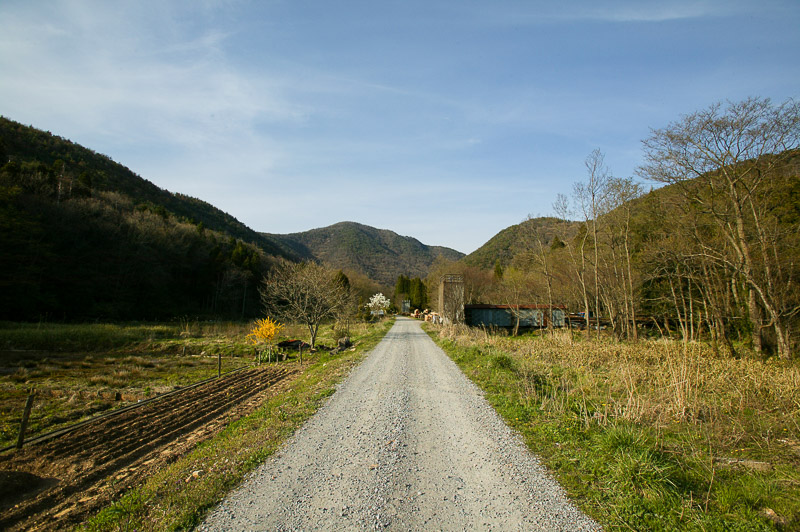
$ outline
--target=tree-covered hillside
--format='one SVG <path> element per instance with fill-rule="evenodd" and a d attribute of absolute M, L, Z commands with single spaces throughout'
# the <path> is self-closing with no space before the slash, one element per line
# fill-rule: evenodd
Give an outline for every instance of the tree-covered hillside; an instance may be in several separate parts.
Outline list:
<path fill-rule="evenodd" d="M 269 235 L 306 260 L 318 260 L 334 268 L 360 272 L 385 286 L 393 287 L 399 275 L 406 275 L 412 277 L 425 277 L 436 259 L 441 256 L 449 260 L 459 260 L 464 254 L 446 247 L 428 246 L 413 238 L 401 236 L 391 231 L 379 229 L 352 222 L 341 222 L 328 227 L 285 235 Z"/>
<path fill-rule="evenodd" d="M 268 254 L 293 257 L 292 253 L 270 238 L 251 229 L 229 214 L 202 200 L 185 195 L 164 190 L 108 157 L 76 144 L 67 139 L 0 117 L 0 167 L 7 162 L 26 163 L 40 163 L 68 181 L 73 180 L 79 186 L 85 186 L 94 191 L 114 192 L 127 196 L 138 205 L 151 204 L 156 208 L 165 210 L 175 216 L 216 231 L 223 232 L 238 239 L 256 244 Z"/>
<path fill-rule="evenodd" d="M 791 101 L 776 107 L 768 100 L 753 98 L 744 101 L 712 106 L 652 132 L 645 144 L 645 163 L 638 170 L 643 177 L 666 186 L 648 192 L 631 178 L 614 178 L 603 163 L 603 155 L 596 149 L 586 160 L 587 178 L 576 184 L 570 197 L 560 195 L 556 203 L 571 222 L 548 219 L 533 219 L 504 230 L 464 261 L 491 272 L 494 259 L 500 260 L 488 289 L 486 276 L 476 276 L 479 294 L 490 302 L 514 305 L 523 303 L 560 304 L 583 314 L 582 325 L 600 334 L 593 315 L 619 338 L 636 339 L 643 326 L 690 341 L 707 338 L 721 351 L 734 354 L 742 343 L 759 353 L 775 353 L 785 360 L 800 350 L 800 106 Z"/>
<path fill-rule="evenodd" d="M 548 246 L 560 234 L 564 233 L 568 236 L 574 235 L 578 227 L 579 223 L 566 221 L 551 217 L 542 217 L 538 218 L 531 218 L 502 230 L 481 247 L 470 254 L 463 259 L 467 265 L 486 269 L 494 267 L 497 262 L 504 268 L 511 264 L 515 256 L 526 251 L 525 247 L 529 241 L 525 238 L 526 233 L 533 231 L 540 231 Z"/>
<path fill-rule="evenodd" d="M 109 158 L 51 134 L 0 117 L 0 319 L 75 319 L 98 318 L 149 319 L 170 317 L 182 314 L 237 317 L 255 315 L 259 309 L 257 285 L 273 256 L 295 257 L 292 253 L 270 239 L 251 230 L 231 216 L 202 201 L 160 189 Z"/>

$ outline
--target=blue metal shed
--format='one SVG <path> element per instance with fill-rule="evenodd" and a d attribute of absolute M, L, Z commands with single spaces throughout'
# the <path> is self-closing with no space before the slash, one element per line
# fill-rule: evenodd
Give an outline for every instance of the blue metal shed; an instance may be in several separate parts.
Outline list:
<path fill-rule="evenodd" d="M 520 328 L 541 328 L 546 327 L 548 322 L 549 306 L 545 305 L 498 305 L 474 304 L 464 306 L 466 324 L 472 326 L 498 327 L 511 328 L 515 326 L 518 316 Z M 560 305 L 553 307 L 552 323 L 553 327 L 563 327 L 565 323 L 566 308 Z"/>

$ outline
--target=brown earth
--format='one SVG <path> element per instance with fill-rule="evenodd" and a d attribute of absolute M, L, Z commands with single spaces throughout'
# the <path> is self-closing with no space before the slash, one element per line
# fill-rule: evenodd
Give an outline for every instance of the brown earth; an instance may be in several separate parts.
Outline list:
<path fill-rule="evenodd" d="M 229 423 L 254 410 L 264 399 L 286 385 L 297 370 L 291 366 L 269 366 L 238 371 L 187 389 L 159 398 L 135 408 L 88 423 L 60 436 L 0 455 L 0 530 L 46 530 L 70 528 L 172 460 L 221 430 Z"/>

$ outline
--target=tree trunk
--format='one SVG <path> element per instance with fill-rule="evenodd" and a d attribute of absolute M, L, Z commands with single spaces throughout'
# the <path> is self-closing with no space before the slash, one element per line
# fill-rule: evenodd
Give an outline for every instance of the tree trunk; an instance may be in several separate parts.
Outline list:
<path fill-rule="evenodd" d="M 753 348 L 756 353 L 761 353 L 763 349 L 762 323 L 760 310 L 759 310 L 755 291 L 750 288 L 748 295 L 748 305 L 749 317 L 752 329 L 751 335 Z"/>
<path fill-rule="evenodd" d="M 626 233 L 625 246 L 626 257 L 628 273 L 627 277 L 628 285 L 628 292 L 630 299 L 630 313 L 631 319 L 632 335 L 634 342 L 638 341 L 638 329 L 636 320 L 637 318 L 635 300 L 635 295 L 633 285 L 631 259 L 630 252 L 628 248 L 628 237 Z"/>
<path fill-rule="evenodd" d="M 595 307 L 596 329 L 596 338 L 599 342 L 600 336 L 600 321 L 599 302 L 600 302 L 598 273 L 599 265 L 598 249 L 597 226 L 596 217 L 597 219 L 597 213 L 595 209 L 595 217 L 593 221 L 594 252 L 595 261 L 594 266 L 595 296 Z"/>
<path fill-rule="evenodd" d="M 694 299 L 692 293 L 692 284 L 691 277 L 689 277 L 688 282 L 688 292 L 689 306 L 688 311 L 689 333 L 689 337 L 691 341 L 695 341 L 695 328 L 694 307 L 693 303 Z"/>
<path fill-rule="evenodd" d="M 786 360 L 791 359 L 791 343 L 788 328 L 782 321 L 779 311 L 772 305 L 771 301 L 767 300 L 759 290 L 760 298 L 772 322 L 771 324 L 775 331 L 779 358 Z M 753 288 L 757 289 L 759 288 L 751 283 L 751 293 Z"/>
<path fill-rule="evenodd" d="M 789 332 L 779 323 L 775 323 L 775 328 L 778 347 L 778 357 L 784 360 L 788 360 L 792 357 L 791 348 L 791 344 Z"/>
<path fill-rule="evenodd" d="M 309 330 L 310 336 L 310 349 L 314 349 L 318 330 L 319 322 L 309 323 L 307 325 Z"/>
<path fill-rule="evenodd" d="M 670 286 L 677 318 L 680 326 L 682 338 L 685 345 L 687 341 L 687 328 L 682 315 L 678 297 L 672 280 L 670 277 Z M 684 308 L 685 306 L 685 299 L 684 301 Z"/>
<path fill-rule="evenodd" d="M 586 335 L 589 339 L 591 335 L 590 311 L 588 295 L 586 287 L 585 274 L 585 254 L 584 247 L 582 244 L 581 251 L 581 272 L 579 273 L 579 277 L 581 286 L 584 303 L 585 318 L 586 326 Z"/>

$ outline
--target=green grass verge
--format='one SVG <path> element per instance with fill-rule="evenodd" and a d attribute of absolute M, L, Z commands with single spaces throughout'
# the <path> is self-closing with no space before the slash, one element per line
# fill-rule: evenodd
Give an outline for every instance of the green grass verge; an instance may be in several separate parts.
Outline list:
<path fill-rule="evenodd" d="M 539 371 L 529 372 L 531 352 L 522 357 L 481 342 L 458 341 L 440 338 L 435 329 L 427 328 L 428 332 L 437 343 L 484 392 L 487 399 L 508 424 L 519 432 L 528 446 L 545 464 L 580 507 L 609 530 L 703 530 L 707 531 L 800 530 L 800 475 L 792 460 L 785 461 L 775 458 L 767 470 L 724 466 L 715 461 L 720 443 L 699 422 L 677 423 L 667 426 L 630 421 L 603 415 L 610 402 L 606 391 L 593 388 L 598 368 L 537 360 Z"/>
<path fill-rule="evenodd" d="M 179 325 L 159 324 L 114 324 L 106 323 L 90 324 L 24 323 L 0 322 L 0 349 L 18 350 L 67 351 L 77 350 L 90 351 L 105 349 L 112 349 L 139 342 L 150 341 L 178 336 L 180 332 Z"/>
<path fill-rule="evenodd" d="M 197 526 L 207 511 L 214 506 L 251 471 L 277 450 L 284 441 L 323 404 L 324 400 L 335 391 L 335 386 L 366 353 L 377 345 L 392 325 L 392 320 L 371 326 L 363 336 L 352 338 L 357 344 L 357 350 L 332 356 L 326 353 L 315 354 L 310 357 L 301 376 L 294 381 L 290 389 L 270 399 L 255 412 L 232 423 L 215 437 L 200 444 L 192 452 L 172 463 L 148 479 L 143 485 L 130 487 L 120 499 L 86 522 L 80 529 L 91 531 L 126 530 L 188 530 Z"/>

